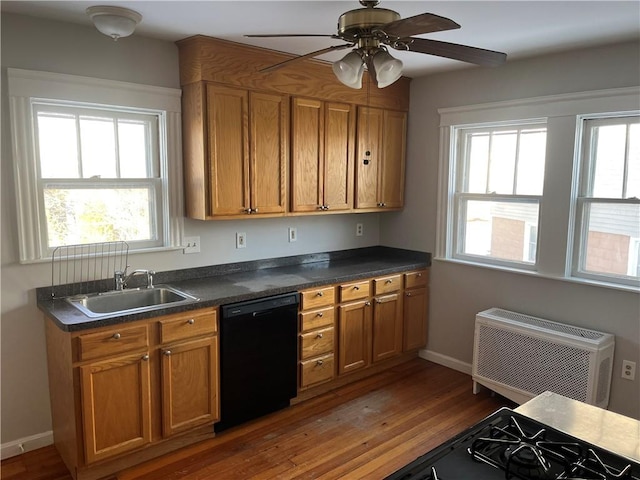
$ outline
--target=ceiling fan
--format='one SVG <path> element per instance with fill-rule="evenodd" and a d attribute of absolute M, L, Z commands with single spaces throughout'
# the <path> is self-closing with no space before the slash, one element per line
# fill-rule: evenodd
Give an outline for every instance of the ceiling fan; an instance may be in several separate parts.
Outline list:
<path fill-rule="evenodd" d="M 260 70 L 261 73 L 275 70 L 304 59 L 314 57 L 337 50 L 356 47 L 339 61 L 333 63 L 333 70 L 337 78 L 346 85 L 353 88 L 361 88 L 363 73 L 365 66 L 372 81 L 380 88 L 386 87 L 399 79 L 402 73 L 402 62 L 388 54 L 387 46 L 397 50 L 403 50 L 444 57 L 485 66 L 495 66 L 503 64 L 506 60 L 505 53 L 457 44 L 421 38 L 417 38 L 412 36 L 433 32 L 457 29 L 461 26 L 450 19 L 429 13 L 424 13 L 403 19 L 393 10 L 378 8 L 379 0 L 358 0 L 364 8 L 347 11 L 338 18 L 338 30 L 336 34 L 275 34 L 245 35 L 249 37 L 327 37 L 345 41 L 345 44 L 332 46 L 287 60 Z"/>

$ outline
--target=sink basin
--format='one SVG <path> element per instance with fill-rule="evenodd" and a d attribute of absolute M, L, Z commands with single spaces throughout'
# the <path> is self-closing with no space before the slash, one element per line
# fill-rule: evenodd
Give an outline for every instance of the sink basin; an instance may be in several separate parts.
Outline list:
<path fill-rule="evenodd" d="M 95 317 L 118 314 L 128 314 L 151 310 L 197 301 L 198 299 L 190 295 L 168 286 L 158 286 L 151 288 L 127 289 L 120 291 L 115 291 L 70 297 L 65 300 L 89 317 Z"/>

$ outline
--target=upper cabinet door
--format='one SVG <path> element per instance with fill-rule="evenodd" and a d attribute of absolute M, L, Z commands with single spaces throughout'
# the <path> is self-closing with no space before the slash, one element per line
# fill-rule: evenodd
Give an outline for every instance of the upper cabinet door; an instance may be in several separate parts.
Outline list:
<path fill-rule="evenodd" d="M 352 106 L 347 104 L 331 103 L 326 103 L 324 115 L 325 121 L 324 161 L 323 204 L 329 211 L 348 210 L 353 207 L 353 194 L 354 172 L 353 174 L 355 120 Z"/>
<path fill-rule="evenodd" d="M 381 163 L 381 169 L 380 181 L 381 191 L 380 202 L 384 208 L 401 208 L 404 204 L 405 160 L 406 136 L 407 115 L 406 112 L 393 111 L 384 110 L 384 116 L 382 133 L 383 135 L 383 160 Z"/>
<path fill-rule="evenodd" d="M 355 209 L 367 209 L 379 207 L 379 173 L 381 169 L 380 163 L 382 159 L 382 138 L 383 110 L 369 107 L 358 107 L 357 137 L 356 176 Z"/>
<path fill-rule="evenodd" d="M 250 208 L 249 179 L 248 91 L 213 85 L 207 85 L 207 96 L 208 136 L 209 158 L 209 215 L 240 215 Z"/>
<path fill-rule="evenodd" d="M 250 169 L 250 206 L 252 214 L 284 213 L 286 204 L 286 167 L 288 156 L 288 109 L 286 97 L 280 95 L 251 92 L 249 104 L 250 108 Z"/>
<path fill-rule="evenodd" d="M 324 134 L 324 103 L 318 100 L 302 98 L 293 98 L 292 103 L 292 150 L 291 173 L 292 177 L 291 200 L 292 212 L 305 212 L 320 211 L 323 204 L 322 175 L 324 164 L 324 144 L 323 140 Z"/>

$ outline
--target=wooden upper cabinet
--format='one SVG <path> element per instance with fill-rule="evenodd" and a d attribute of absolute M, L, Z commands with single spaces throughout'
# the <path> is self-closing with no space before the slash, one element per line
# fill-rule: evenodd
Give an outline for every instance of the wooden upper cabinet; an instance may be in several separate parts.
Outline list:
<path fill-rule="evenodd" d="M 287 96 L 256 92 L 213 84 L 184 86 L 183 110 L 185 118 L 183 139 L 186 200 L 187 214 L 190 218 L 206 219 L 221 216 L 238 216 L 248 214 L 284 214 L 286 203 L 286 168 L 288 157 L 288 115 Z M 201 141 L 200 134 L 207 140 Z"/>
<path fill-rule="evenodd" d="M 335 211 L 352 209 L 353 200 L 354 117 L 352 105 L 324 102 L 314 99 L 294 98 L 292 102 L 292 114 L 291 137 L 292 141 L 291 164 L 291 211 L 296 212 Z"/>
<path fill-rule="evenodd" d="M 404 184 L 406 153 L 406 133 L 407 117 L 406 112 L 395 111 L 368 107 L 358 107 L 356 175 L 355 209 L 370 209 L 401 208 L 404 204 Z"/>

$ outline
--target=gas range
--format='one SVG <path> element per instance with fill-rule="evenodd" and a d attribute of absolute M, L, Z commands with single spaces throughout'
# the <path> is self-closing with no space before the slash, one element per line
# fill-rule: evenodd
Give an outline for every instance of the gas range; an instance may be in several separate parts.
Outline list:
<path fill-rule="evenodd" d="M 479 423 L 389 476 L 385 480 L 480 480 L 503 479 L 541 480 L 640 480 L 640 463 L 631 460 L 588 443 L 506 408 L 502 408 Z"/>

